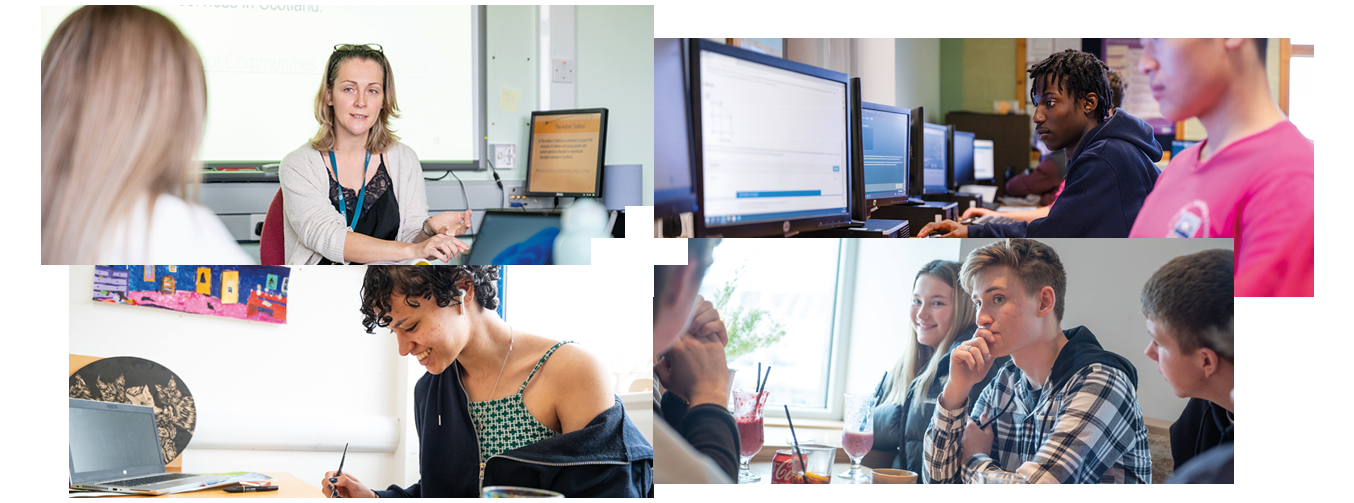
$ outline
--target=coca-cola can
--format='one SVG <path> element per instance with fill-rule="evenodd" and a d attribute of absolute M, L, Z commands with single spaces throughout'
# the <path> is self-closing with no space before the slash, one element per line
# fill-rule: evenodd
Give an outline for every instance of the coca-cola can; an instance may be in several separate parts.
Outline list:
<path fill-rule="evenodd" d="M 802 479 L 800 475 L 803 471 L 798 460 L 795 459 L 791 449 L 777 450 L 772 462 L 773 473 L 771 484 L 793 484 L 802 483 Z"/>

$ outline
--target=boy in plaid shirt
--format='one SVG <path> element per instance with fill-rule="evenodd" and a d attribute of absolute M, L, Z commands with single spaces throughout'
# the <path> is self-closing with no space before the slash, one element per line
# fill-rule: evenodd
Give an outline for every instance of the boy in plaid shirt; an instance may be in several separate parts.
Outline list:
<path fill-rule="evenodd" d="M 1151 457 L 1136 391 L 1136 370 L 1125 358 L 1104 349 L 1085 326 L 1061 330 L 1066 274 L 1055 251 L 1045 244 L 1026 239 L 1008 239 L 974 250 L 961 271 L 962 282 L 978 306 L 977 333 L 952 351 L 950 375 L 924 440 L 924 478 L 928 483 L 972 483 L 984 473 L 1013 472 L 1024 476 L 1029 483 L 1151 483 Z M 986 375 L 996 357 L 1012 356 L 973 404 L 967 400 L 970 389 Z"/>

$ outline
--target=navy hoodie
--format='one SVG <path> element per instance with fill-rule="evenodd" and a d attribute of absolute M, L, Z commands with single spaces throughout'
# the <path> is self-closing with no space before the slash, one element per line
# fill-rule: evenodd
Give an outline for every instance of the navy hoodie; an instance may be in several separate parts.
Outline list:
<path fill-rule="evenodd" d="M 1151 125 L 1117 108 L 1113 115 L 1084 136 L 1075 154 L 1068 162 L 1065 188 L 1051 208 L 1048 216 L 1026 223 L 974 225 L 968 227 L 968 237 L 1122 238 L 1128 237 L 1136 217 L 1161 172 L 1153 163 L 1162 159 L 1162 148 L 1153 137 Z"/>
<path fill-rule="evenodd" d="M 580 430 L 551 437 L 492 457 L 481 466 L 479 448 L 468 406 L 468 397 L 461 383 L 459 361 L 437 376 L 428 372 L 416 383 L 414 418 L 420 444 L 420 481 L 407 488 L 391 485 L 385 491 L 376 491 L 380 497 L 479 497 L 479 488 L 496 485 L 527 487 L 556 491 L 568 497 L 652 497 L 652 447 L 625 413 L 620 400 Z"/>

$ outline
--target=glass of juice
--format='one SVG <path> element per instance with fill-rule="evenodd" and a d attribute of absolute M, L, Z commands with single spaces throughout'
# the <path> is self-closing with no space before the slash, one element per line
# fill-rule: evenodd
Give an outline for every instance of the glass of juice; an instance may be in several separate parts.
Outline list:
<path fill-rule="evenodd" d="M 860 461 L 871 449 L 873 441 L 873 428 L 872 413 L 875 402 L 875 396 L 868 394 L 853 394 L 849 393 L 845 395 L 844 424 L 842 440 L 843 451 L 847 454 L 851 462 L 850 469 L 836 476 L 844 479 L 859 483 L 868 483 L 871 479 L 870 473 L 861 467 Z"/>
<path fill-rule="evenodd" d="M 744 390 L 733 390 L 734 408 L 733 413 L 740 436 L 740 463 L 738 483 L 754 483 L 760 481 L 761 477 L 750 470 L 749 465 L 750 461 L 760 450 L 764 443 L 763 409 L 769 397 L 768 391 L 763 391 L 759 394 L 754 391 Z"/>

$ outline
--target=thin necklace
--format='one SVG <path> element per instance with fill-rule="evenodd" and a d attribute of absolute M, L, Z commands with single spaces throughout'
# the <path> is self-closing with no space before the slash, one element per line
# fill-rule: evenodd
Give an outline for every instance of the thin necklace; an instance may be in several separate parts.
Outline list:
<path fill-rule="evenodd" d="M 509 323 L 510 331 L 510 346 L 507 353 L 506 353 L 498 376 L 489 396 L 491 399 L 506 367 L 506 362 L 512 350 L 513 344 L 515 340 L 515 332 Z"/>

